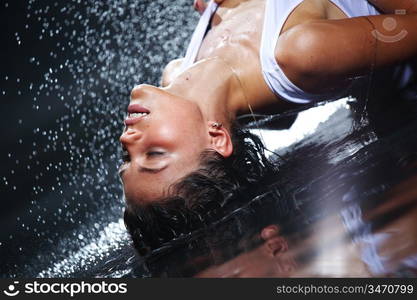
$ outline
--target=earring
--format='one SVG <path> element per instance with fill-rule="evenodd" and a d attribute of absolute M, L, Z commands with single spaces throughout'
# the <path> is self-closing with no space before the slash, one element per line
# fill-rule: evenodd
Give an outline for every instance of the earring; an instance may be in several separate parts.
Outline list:
<path fill-rule="evenodd" d="M 217 122 L 214 122 L 211 126 L 216 129 L 220 129 L 222 126 L 222 124 Z"/>

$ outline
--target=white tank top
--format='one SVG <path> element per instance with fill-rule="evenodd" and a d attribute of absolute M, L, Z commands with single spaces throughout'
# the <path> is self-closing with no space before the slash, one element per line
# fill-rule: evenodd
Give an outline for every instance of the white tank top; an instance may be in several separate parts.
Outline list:
<path fill-rule="evenodd" d="M 216 11 L 218 7 L 218 4 L 211 0 L 208 5 L 206 9 L 200 18 L 199 22 L 193 34 L 186 53 L 180 68 L 180 73 L 192 65 L 195 61 L 204 38 L 210 23 L 211 19 L 213 15 Z"/>
<path fill-rule="evenodd" d="M 290 102 L 304 104 L 321 100 L 330 100 L 342 97 L 347 91 L 341 91 L 338 95 L 320 94 L 310 94 L 304 91 L 291 82 L 277 63 L 275 57 L 275 48 L 281 31 L 288 17 L 297 6 L 303 2 L 303 0 L 266 0 L 266 4 L 261 44 L 260 51 L 260 57 L 263 76 L 270 89 L 279 97 Z M 201 18 L 194 32 L 181 67 L 179 71 L 183 71 L 194 63 L 208 27 L 210 23 L 212 15 L 216 12 L 218 5 L 211 0 Z M 365 0 L 329 0 L 341 9 L 349 18 L 370 15 L 375 15 L 379 14 L 375 8 Z"/>

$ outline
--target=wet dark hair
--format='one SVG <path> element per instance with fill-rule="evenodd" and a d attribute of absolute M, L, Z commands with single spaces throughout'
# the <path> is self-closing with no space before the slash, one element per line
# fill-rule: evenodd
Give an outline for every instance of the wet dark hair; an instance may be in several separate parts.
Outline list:
<path fill-rule="evenodd" d="M 201 154 L 201 163 L 199 169 L 186 176 L 171 186 L 169 195 L 174 195 L 143 206 L 132 204 L 127 204 L 124 214 L 125 225 L 132 238 L 134 246 L 140 255 L 145 255 L 171 241 L 179 238 L 201 228 L 205 228 L 226 214 L 240 207 L 254 196 L 258 187 L 265 189 L 267 185 L 273 183 L 278 171 L 277 162 L 270 161 L 265 154 L 265 148 L 259 137 L 235 124 L 231 130 L 232 139 L 234 150 L 230 157 L 225 158 L 216 152 L 207 150 Z"/>
<path fill-rule="evenodd" d="M 144 257 L 144 265 L 150 277 L 191 277 L 214 265 L 220 265 L 232 259 L 242 253 L 250 251 L 258 247 L 264 243 L 260 233 L 266 226 L 279 223 L 280 232 L 289 242 L 298 237 L 293 234 L 299 232 L 299 227 L 305 225 L 303 221 L 296 217 L 296 211 L 287 197 L 281 195 L 277 186 L 268 186 L 266 191 L 258 195 L 231 212 L 221 213 L 216 220 L 205 226 L 172 240 Z"/>

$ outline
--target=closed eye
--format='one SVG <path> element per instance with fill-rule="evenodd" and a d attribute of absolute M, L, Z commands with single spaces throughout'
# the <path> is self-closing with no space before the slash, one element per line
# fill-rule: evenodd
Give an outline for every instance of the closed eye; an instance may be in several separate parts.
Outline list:
<path fill-rule="evenodd" d="M 165 152 L 159 151 L 151 151 L 147 153 L 148 158 L 149 157 L 153 157 L 162 156 L 166 153 Z"/>

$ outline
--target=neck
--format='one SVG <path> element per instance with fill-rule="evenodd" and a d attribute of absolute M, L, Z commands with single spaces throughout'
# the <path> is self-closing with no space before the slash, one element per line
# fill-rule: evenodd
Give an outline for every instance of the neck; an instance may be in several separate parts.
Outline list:
<path fill-rule="evenodd" d="M 182 73 L 165 89 L 169 92 L 187 99 L 196 103 L 199 107 L 206 121 L 213 121 L 220 122 L 228 127 L 232 124 L 242 104 L 246 102 L 246 98 L 238 77 L 232 68 L 222 59 L 217 57 L 200 61 Z"/>

